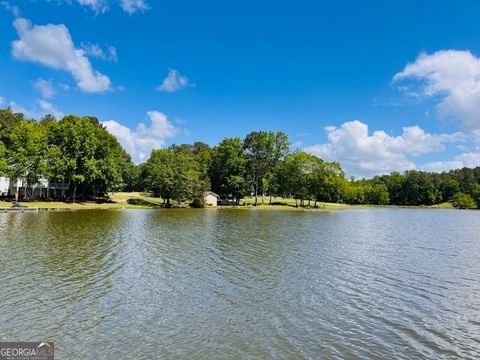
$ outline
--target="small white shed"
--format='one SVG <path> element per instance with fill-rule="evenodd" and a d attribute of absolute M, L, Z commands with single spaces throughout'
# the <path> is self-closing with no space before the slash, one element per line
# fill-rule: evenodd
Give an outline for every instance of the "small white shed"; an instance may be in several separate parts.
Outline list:
<path fill-rule="evenodd" d="M 215 193 L 211 191 L 208 191 L 203 193 L 204 201 L 205 205 L 210 206 L 217 206 L 219 196 Z"/>

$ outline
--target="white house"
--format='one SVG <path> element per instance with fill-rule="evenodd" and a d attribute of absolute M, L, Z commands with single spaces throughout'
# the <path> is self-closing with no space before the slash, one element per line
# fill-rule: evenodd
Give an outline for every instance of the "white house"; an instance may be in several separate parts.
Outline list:
<path fill-rule="evenodd" d="M 28 186 L 24 180 L 20 179 L 12 179 L 5 177 L 0 177 L 0 196 L 14 196 L 17 192 L 20 197 L 60 197 L 64 195 L 65 191 L 69 188 L 68 184 L 62 183 L 53 183 L 43 178 L 36 184 L 32 187 Z"/>
<path fill-rule="evenodd" d="M 210 206 L 217 206 L 219 196 L 213 192 L 211 191 L 207 191 L 203 193 L 204 201 L 205 205 Z"/>
<path fill-rule="evenodd" d="M 9 194 L 10 180 L 9 178 L 5 177 L 0 177 L 0 196 L 5 196 Z"/>

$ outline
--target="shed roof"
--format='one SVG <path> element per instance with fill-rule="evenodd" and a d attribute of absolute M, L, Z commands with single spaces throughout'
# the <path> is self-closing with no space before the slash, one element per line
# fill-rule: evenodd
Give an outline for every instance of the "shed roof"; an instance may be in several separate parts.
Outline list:
<path fill-rule="evenodd" d="M 218 197 L 220 196 L 215 193 L 211 191 L 205 191 L 203 194 L 204 197 L 208 195 L 212 195 L 216 197 Z"/>

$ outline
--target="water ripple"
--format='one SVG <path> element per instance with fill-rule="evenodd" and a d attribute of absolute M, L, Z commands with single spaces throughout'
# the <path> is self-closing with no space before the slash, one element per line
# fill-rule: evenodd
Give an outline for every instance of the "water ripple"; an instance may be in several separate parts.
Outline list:
<path fill-rule="evenodd" d="M 43 212 L 36 214 L 0 214 L 0 250 L 3 256 L 0 271 L 0 340 L 54 340 L 59 359 L 153 359 L 216 359 L 239 358 L 249 359 L 388 358 L 474 359 L 480 357 L 480 226 L 475 212 L 398 209 L 377 209 L 331 212 L 291 212 L 210 210 Z"/>

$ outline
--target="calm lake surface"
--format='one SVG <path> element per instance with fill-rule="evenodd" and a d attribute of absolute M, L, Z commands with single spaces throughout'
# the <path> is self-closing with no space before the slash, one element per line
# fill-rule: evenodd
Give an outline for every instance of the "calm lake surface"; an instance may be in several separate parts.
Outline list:
<path fill-rule="evenodd" d="M 58 212 L 41 212 L 37 214 L 0 214 L 0 341 L 31 341 L 54 340 L 57 359 L 216 359 L 239 358 L 251 359 L 388 358 L 480 358 L 480 212 L 424 209 L 361 209 L 326 212 L 298 212 L 251 210 L 121 210 Z"/>

